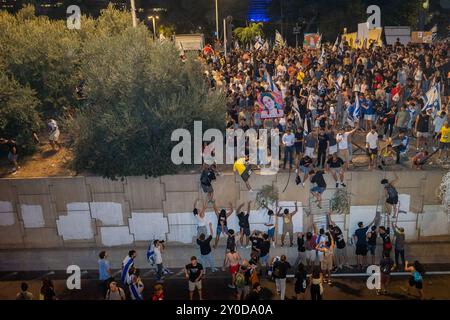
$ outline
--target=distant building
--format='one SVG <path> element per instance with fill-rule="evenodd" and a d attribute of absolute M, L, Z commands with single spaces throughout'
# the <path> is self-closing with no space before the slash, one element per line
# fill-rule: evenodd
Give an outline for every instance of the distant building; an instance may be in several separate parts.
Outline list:
<path fill-rule="evenodd" d="M 248 16 L 247 19 L 251 22 L 266 22 L 270 21 L 269 14 L 269 8 L 272 2 L 272 0 L 249 0 Z"/>

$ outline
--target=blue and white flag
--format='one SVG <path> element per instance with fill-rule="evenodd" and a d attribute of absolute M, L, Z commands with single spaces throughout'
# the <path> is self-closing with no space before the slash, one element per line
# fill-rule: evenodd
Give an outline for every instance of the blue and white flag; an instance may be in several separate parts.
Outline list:
<path fill-rule="evenodd" d="M 148 261 L 151 265 L 155 265 L 155 257 L 153 241 L 152 242 L 148 248 L 147 253 L 147 259 Z"/>
<path fill-rule="evenodd" d="M 332 49 L 333 52 L 336 52 L 338 50 L 339 44 L 339 35 L 338 35 Z"/>
<path fill-rule="evenodd" d="M 142 295 L 139 291 L 138 285 L 135 284 L 137 283 L 132 283 L 129 285 L 130 293 L 132 300 L 143 300 L 143 296 Z"/>
<path fill-rule="evenodd" d="M 258 51 L 259 50 L 263 47 L 264 43 L 263 39 L 259 36 L 257 36 L 256 39 L 254 46 L 254 49 Z"/>
<path fill-rule="evenodd" d="M 326 49 L 322 48 L 321 54 L 318 60 L 318 62 L 321 66 L 322 65 L 325 63 L 325 50 Z"/>
<path fill-rule="evenodd" d="M 358 93 L 356 94 L 355 107 L 353 113 L 353 117 L 355 121 L 358 121 L 360 119 L 361 113 L 361 106 Z"/>
<path fill-rule="evenodd" d="M 336 92 L 340 92 L 342 89 L 343 78 L 344 78 L 342 74 L 339 74 L 335 81 L 334 80 L 334 85 Z"/>
<path fill-rule="evenodd" d="M 123 267 L 121 276 L 121 280 L 122 284 L 127 284 L 129 276 L 129 272 L 130 268 L 134 265 L 134 259 L 128 256 L 123 260 Z"/>
<path fill-rule="evenodd" d="M 423 98 L 425 104 L 422 110 L 423 111 L 430 109 L 432 109 L 434 113 L 435 112 L 439 112 L 441 108 L 441 104 L 440 85 L 441 84 L 437 83 L 429 90 Z"/>
<path fill-rule="evenodd" d="M 344 54 L 344 48 L 343 37 L 341 37 L 341 39 L 338 49 L 338 55 L 341 56 Z"/>
<path fill-rule="evenodd" d="M 283 48 L 287 45 L 286 44 L 282 36 L 279 32 L 280 31 L 276 30 L 275 37 L 275 46 L 278 48 Z"/>
<path fill-rule="evenodd" d="M 348 122 L 353 125 L 354 125 L 354 123 L 359 121 L 361 113 L 360 103 L 358 94 L 356 94 L 356 98 L 354 103 L 349 106 L 347 110 L 348 116 Z"/>

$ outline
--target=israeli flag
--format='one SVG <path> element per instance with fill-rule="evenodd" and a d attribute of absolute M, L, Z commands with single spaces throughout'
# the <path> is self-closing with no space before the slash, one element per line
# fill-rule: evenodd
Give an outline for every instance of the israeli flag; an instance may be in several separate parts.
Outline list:
<path fill-rule="evenodd" d="M 338 48 L 338 55 L 341 56 L 344 54 L 344 48 L 343 39 L 342 37 Z"/>
<path fill-rule="evenodd" d="M 338 50 L 339 42 L 339 35 L 338 35 L 332 49 L 333 52 L 336 52 Z"/>
<path fill-rule="evenodd" d="M 255 50 L 259 50 L 263 47 L 264 43 L 264 42 L 260 36 L 257 36 L 256 39 L 256 41 L 254 45 Z"/>
<path fill-rule="evenodd" d="M 423 111 L 425 111 L 429 109 L 432 109 L 434 113 L 440 111 L 441 107 L 440 85 L 439 83 L 438 83 L 437 83 L 427 92 L 425 97 L 423 97 L 425 104 L 422 110 Z"/>
<path fill-rule="evenodd" d="M 356 94 L 355 108 L 354 109 L 353 114 L 353 118 L 356 122 L 357 121 L 360 119 L 361 114 L 361 110 L 359 96 L 360 95 Z"/>
<path fill-rule="evenodd" d="M 138 286 L 134 283 L 131 283 L 129 286 L 131 296 L 132 300 L 143 300 L 143 296 L 142 295 L 139 291 L 139 290 Z"/>
<path fill-rule="evenodd" d="M 318 63 L 321 65 L 323 65 L 325 61 L 325 50 L 326 49 L 322 48 L 321 54 L 318 60 Z"/>
<path fill-rule="evenodd" d="M 148 248 L 147 253 L 147 260 L 152 266 L 155 265 L 155 261 L 154 248 L 153 241 Z"/>
<path fill-rule="evenodd" d="M 129 279 L 129 272 L 130 268 L 134 265 L 134 259 L 128 256 L 123 260 L 123 267 L 121 276 L 121 280 L 122 284 L 127 284 Z"/>
<path fill-rule="evenodd" d="M 277 48 L 282 48 L 286 46 L 286 44 L 281 34 L 280 34 L 278 30 L 276 30 L 275 37 L 275 44 Z"/>
<path fill-rule="evenodd" d="M 335 81 L 334 80 L 334 85 L 336 92 L 340 92 L 342 90 L 342 86 L 343 78 L 344 78 L 342 74 L 339 74 Z"/>

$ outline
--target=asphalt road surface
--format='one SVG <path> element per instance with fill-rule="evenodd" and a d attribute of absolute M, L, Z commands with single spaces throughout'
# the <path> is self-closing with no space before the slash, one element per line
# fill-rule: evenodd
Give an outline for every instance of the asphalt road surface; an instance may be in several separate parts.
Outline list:
<path fill-rule="evenodd" d="M 0 300 L 15 299 L 15 295 L 20 289 L 20 283 L 25 280 L 29 285 L 29 289 L 37 299 L 42 277 L 49 277 L 54 281 L 55 289 L 58 299 L 65 300 L 99 300 L 103 298 L 100 290 L 97 271 L 82 271 L 81 290 L 69 290 L 66 285 L 66 280 L 69 275 L 62 272 L 45 271 L 37 272 L 0 272 Z M 377 296 L 375 290 L 369 290 L 366 285 L 367 276 L 363 274 L 352 273 L 351 269 L 342 273 L 333 275 L 333 285 L 324 284 L 324 300 L 399 300 L 418 299 L 418 294 L 412 289 L 412 295 L 407 295 L 406 291 L 408 276 L 400 274 L 393 274 L 387 295 Z M 450 272 L 445 272 L 444 266 L 428 266 L 429 273 L 424 278 L 424 290 L 426 300 L 450 300 Z M 235 300 L 235 290 L 228 288 L 230 278 L 227 272 L 220 271 L 213 274 L 208 271 L 203 282 L 204 298 L 208 300 Z M 181 269 L 176 269 L 172 274 L 165 277 L 164 284 L 165 296 L 167 300 L 184 300 L 188 298 L 187 283 Z M 144 292 L 144 299 L 150 299 L 154 282 L 154 271 L 143 269 L 141 273 L 145 287 Z M 277 300 L 280 298 L 275 294 L 275 283 L 268 279 L 261 277 L 260 281 L 265 290 L 265 298 Z M 287 282 L 286 299 L 294 299 L 294 278 L 288 278 Z M 306 299 L 310 299 L 309 290 Z M 116 273 L 116 280 L 121 276 Z"/>

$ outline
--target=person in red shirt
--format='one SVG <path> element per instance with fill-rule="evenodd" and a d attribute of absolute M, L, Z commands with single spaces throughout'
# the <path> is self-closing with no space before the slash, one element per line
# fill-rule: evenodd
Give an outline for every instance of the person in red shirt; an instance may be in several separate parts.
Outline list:
<path fill-rule="evenodd" d="M 152 297 L 152 300 L 155 301 L 164 300 L 164 293 L 163 286 L 160 284 L 158 284 L 154 286 L 154 293 Z"/>

